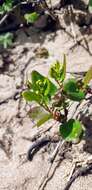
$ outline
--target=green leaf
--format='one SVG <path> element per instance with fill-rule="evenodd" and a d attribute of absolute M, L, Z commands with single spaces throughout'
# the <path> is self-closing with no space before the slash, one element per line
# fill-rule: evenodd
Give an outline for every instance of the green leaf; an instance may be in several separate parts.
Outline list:
<path fill-rule="evenodd" d="M 54 83 L 53 83 L 46 77 L 42 75 L 38 72 L 34 70 L 33 72 L 32 70 L 31 76 L 31 80 L 29 79 L 27 83 L 28 84 L 28 88 L 33 92 L 34 92 L 39 99 L 39 102 L 42 104 L 47 104 L 51 101 L 51 97 L 55 95 L 58 89 L 57 88 Z M 32 100 L 31 95 L 30 98 L 27 100 L 33 101 Z M 37 99 L 36 101 L 38 101 Z M 30 99 L 31 97 L 31 100 Z"/>
<path fill-rule="evenodd" d="M 89 4 L 88 8 L 91 13 L 92 13 L 92 0 L 89 0 Z"/>
<path fill-rule="evenodd" d="M 3 34 L 5 35 L 0 35 L 0 44 L 4 46 L 4 48 L 8 48 L 6 47 L 11 46 L 13 38 L 13 34 L 8 32 L 9 33 Z"/>
<path fill-rule="evenodd" d="M 50 119 L 52 119 L 52 115 L 48 113 L 44 115 L 37 123 L 37 127 L 39 127 Z"/>
<path fill-rule="evenodd" d="M 50 72 L 50 77 L 54 78 L 56 81 L 60 78 L 59 76 L 60 64 L 58 60 L 54 62 L 50 69 L 49 74 Z"/>
<path fill-rule="evenodd" d="M 4 2 L 0 7 L 0 13 L 1 15 L 7 12 L 11 11 L 13 3 L 13 0 L 5 0 Z"/>
<path fill-rule="evenodd" d="M 37 81 L 44 81 L 45 77 L 38 72 L 34 70 L 31 72 L 31 78 L 34 90 L 35 89 L 37 89 Z"/>
<path fill-rule="evenodd" d="M 46 77 L 45 82 L 47 85 L 47 89 L 46 87 L 44 95 L 46 95 L 50 97 L 54 95 L 57 91 L 57 87 L 47 78 Z"/>
<path fill-rule="evenodd" d="M 85 93 L 81 91 L 77 92 L 69 93 L 68 95 L 69 99 L 73 100 L 74 101 L 80 101 L 84 99 L 85 97 Z"/>
<path fill-rule="evenodd" d="M 83 128 L 81 124 L 78 120 L 70 119 L 69 121 L 61 125 L 59 130 L 60 132 L 60 134 L 63 138 L 64 139 L 67 141 L 72 141 L 80 139 L 81 135 L 82 137 L 83 132 Z"/>
<path fill-rule="evenodd" d="M 39 16 L 39 14 L 35 12 L 31 13 L 28 13 L 24 15 L 24 17 L 27 21 L 27 23 L 33 23 L 38 20 Z"/>
<path fill-rule="evenodd" d="M 68 97 L 70 99 L 74 101 L 80 101 L 84 99 L 85 97 L 85 93 L 78 88 L 77 81 L 74 79 L 70 79 L 64 84 L 63 89 Z"/>
<path fill-rule="evenodd" d="M 86 87 L 90 81 L 91 79 L 92 81 L 92 67 L 90 67 L 90 68 L 86 74 L 83 80 L 83 84 L 85 84 L 82 86 Z"/>
<path fill-rule="evenodd" d="M 77 84 L 75 79 L 71 79 L 67 80 L 64 84 L 64 91 L 67 92 L 75 92 L 77 88 Z"/>
<path fill-rule="evenodd" d="M 63 82 L 65 78 L 66 74 L 66 57 L 64 54 L 63 64 L 58 61 L 59 60 L 55 61 L 55 62 L 51 67 L 49 72 L 51 77 L 55 79 L 57 81 Z"/>
<path fill-rule="evenodd" d="M 36 107 L 31 108 L 29 112 L 29 116 L 35 121 L 36 121 L 36 126 L 38 126 L 38 127 L 45 123 L 47 121 L 52 118 L 52 115 L 50 114 L 46 111 L 40 106 L 34 106 Z"/>
<path fill-rule="evenodd" d="M 41 97 L 34 92 L 33 92 L 29 90 L 28 91 L 24 91 L 22 94 L 23 98 L 27 101 L 37 101 L 35 102 L 40 103 L 41 99 Z"/>
<path fill-rule="evenodd" d="M 38 90 L 40 94 L 42 92 L 44 96 L 46 96 L 50 97 L 54 95 L 57 91 L 57 87 L 46 77 L 45 77 L 38 72 L 36 71 L 32 71 L 31 75 L 32 83 L 33 90 Z"/>

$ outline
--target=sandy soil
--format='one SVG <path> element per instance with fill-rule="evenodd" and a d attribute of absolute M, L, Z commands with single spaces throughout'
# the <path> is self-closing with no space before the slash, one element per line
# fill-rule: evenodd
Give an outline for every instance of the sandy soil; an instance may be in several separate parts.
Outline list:
<path fill-rule="evenodd" d="M 32 142 L 26 138 L 31 139 L 34 135 L 42 130 L 46 129 L 51 123 L 39 129 L 35 128 L 32 128 L 33 124 L 27 113 L 30 109 L 30 105 L 26 104 L 26 102 L 21 98 L 19 98 L 21 92 L 25 87 L 26 78 L 30 75 L 31 70 L 36 69 L 41 72 L 47 75 L 49 66 L 55 59 L 61 59 L 64 52 L 67 56 L 67 71 L 76 72 L 83 71 L 87 71 L 92 64 L 92 41 L 87 37 L 89 47 L 89 51 L 85 47 L 86 46 L 84 42 L 81 44 L 85 46 L 77 46 L 71 50 L 70 48 L 74 45 L 74 40 L 68 36 L 65 32 L 59 30 L 53 33 L 36 33 L 29 28 L 30 37 L 29 38 L 21 31 L 18 32 L 18 36 L 15 43 L 15 47 L 11 49 L 7 52 L 3 54 L 3 62 L 0 58 L 0 190 L 37 190 L 40 184 L 47 172 L 50 165 L 48 160 L 49 156 L 54 149 L 54 145 L 52 144 L 46 147 L 46 149 L 42 148 L 34 157 L 32 161 L 27 161 L 27 154 Z M 89 120 L 87 112 L 91 115 L 92 113 L 92 107 L 89 103 L 88 106 L 84 103 L 81 109 L 83 114 L 82 119 L 87 127 L 87 133 L 85 138 L 79 144 L 73 145 L 71 151 L 68 152 L 62 160 L 59 166 L 56 170 L 52 178 L 48 182 L 44 189 L 49 190 L 63 190 L 68 179 L 69 174 L 73 165 L 73 160 L 85 160 L 91 155 L 92 151 L 92 115 Z M 91 174 L 84 177 L 81 177 L 76 180 L 71 187 L 70 190 L 92 190 L 92 176 Z M 49 56 L 47 59 L 43 58 L 36 58 L 34 51 L 37 47 L 45 47 L 49 52 Z M 57 132 L 57 127 L 53 123 L 53 127 L 48 133 L 53 134 L 56 130 Z M 58 163 L 55 162 L 52 167 L 51 173 Z"/>

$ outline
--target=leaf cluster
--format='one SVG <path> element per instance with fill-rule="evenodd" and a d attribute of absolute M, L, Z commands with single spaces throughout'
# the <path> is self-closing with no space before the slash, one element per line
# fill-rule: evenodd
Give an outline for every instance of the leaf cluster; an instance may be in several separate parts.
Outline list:
<path fill-rule="evenodd" d="M 64 55 L 63 61 L 61 64 L 59 61 L 55 61 L 51 66 L 49 71 L 50 77 L 51 78 L 55 79 L 55 83 L 53 83 L 49 78 L 44 76 L 38 72 L 36 71 L 32 71 L 31 76 L 31 80 L 30 78 L 27 82 L 28 89 L 22 93 L 23 96 L 26 101 L 35 101 L 39 106 L 34 107 L 30 114 L 31 118 L 35 120 L 37 117 L 37 121 L 36 125 L 39 126 L 46 122 L 47 121 L 52 118 L 56 120 L 60 123 L 60 135 L 67 141 L 72 141 L 80 138 L 83 133 L 83 127 L 80 121 L 72 119 L 68 120 L 68 109 L 71 102 L 72 101 L 76 101 L 80 102 L 85 98 L 90 80 L 92 79 L 92 68 L 90 68 L 84 78 L 79 81 L 72 77 L 73 78 L 66 79 L 66 56 Z"/>
<path fill-rule="evenodd" d="M 26 13 L 24 16 L 24 17 L 29 25 L 29 23 L 33 23 L 32 24 L 34 23 L 38 20 L 39 16 L 39 14 L 35 12 L 31 13 Z"/>
<path fill-rule="evenodd" d="M 4 14 L 4 13 L 8 12 L 12 9 L 13 1 L 14 0 L 6 0 L 4 1 L 3 1 L 2 5 L 0 7 L 0 15 Z"/>

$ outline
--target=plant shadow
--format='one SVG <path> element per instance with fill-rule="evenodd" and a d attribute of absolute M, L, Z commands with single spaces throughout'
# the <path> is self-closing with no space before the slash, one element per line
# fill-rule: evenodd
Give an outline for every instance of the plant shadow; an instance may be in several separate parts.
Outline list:
<path fill-rule="evenodd" d="M 90 97 L 90 98 L 86 105 L 86 112 L 85 113 L 81 112 L 79 113 L 80 115 L 80 119 L 85 127 L 85 134 L 83 138 L 85 142 L 83 146 L 83 150 L 88 153 L 92 154 L 92 112 L 90 113 L 89 114 L 89 109 L 92 110 L 91 106 L 92 104 L 92 97 Z"/>

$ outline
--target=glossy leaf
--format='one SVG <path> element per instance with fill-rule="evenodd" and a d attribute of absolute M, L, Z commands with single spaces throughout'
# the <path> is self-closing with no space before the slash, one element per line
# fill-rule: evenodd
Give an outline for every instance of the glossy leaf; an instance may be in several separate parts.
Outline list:
<path fill-rule="evenodd" d="M 46 78 L 44 82 L 47 84 L 47 87 L 46 87 L 44 95 L 47 95 L 51 97 L 52 96 L 57 92 L 57 88 L 50 80 Z"/>
<path fill-rule="evenodd" d="M 33 23 L 37 21 L 39 17 L 39 14 L 35 12 L 31 13 L 28 13 L 24 15 L 24 17 L 27 21 L 27 23 Z"/>
<path fill-rule="evenodd" d="M 82 137 L 83 132 L 83 128 L 81 124 L 78 120 L 70 119 L 69 121 L 65 123 L 60 126 L 60 134 L 63 138 L 64 139 L 67 141 L 73 141 L 79 139 L 80 139 L 81 135 Z"/>
<path fill-rule="evenodd" d="M 51 77 L 55 79 L 57 81 L 63 82 L 65 78 L 66 74 L 66 58 L 64 54 L 64 57 L 63 64 L 58 61 L 58 60 L 51 66 L 50 71 L 51 72 L 49 72 Z"/>
<path fill-rule="evenodd" d="M 43 81 L 45 78 L 44 76 L 37 71 L 35 70 L 34 69 L 31 73 L 31 79 L 33 84 L 37 84 L 35 83 L 39 80 Z"/>
<path fill-rule="evenodd" d="M 90 81 L 91 79 L 92 81 L 92 67 L 90 67 L 90 68 L 86 74 L 83 80 L 84 85 L 82 86 L 86 87 Z"/>
<path fill-rule="evenodd" d="M 60 76 L 59 75 L 60 68 L 60 64 L 58 60 L 57 61 L 56 60 L 52 66 L 51 66 L 50 70 L 49 74 L 50 72 L 50 77 L 54 78 L 56 81 L 59 80 Z"/>
<path fill-rule="evenodd" d="M 81 91 L 77 92 L 69 93 L 68 95 L 69 99 L 73 100 L 74 101 L 80 101 L 84 99 L 85 97 L 85 93 Z"/>
<path fill-rule="evenodd" d="M 35 102 L 40 103 L 41 97 L 34 92 L 33 92 L 29 90 L 25 91 L 22 93 L 22 95 L 26 101 L 37 101 Z"/>
<path fill-rule="evenodd" d="M 45 77 L 38 72 L 36 71 L 32 71 L 31 76 L 32 81 L 33 89 L 36 90 L 40 91 L 40 94 L 42 89 L 44 95 L 46 96 L 49 95 L 49 97 L 53 96 L 56 92 L 57 91 L 57 87 L 46 77 Z"/>
<path fill-rule="evenodd" d="M 77 88 L 77 84 L 75 79 L 71 79 L 67 80 L 64 84 L 64 91 L 69 92 L 75 92 Z"/>
<path fill-rule="evenodd" d="M 63 89 L 68 97 L 70 99 L 76 101 L 80 101 L 84 99 L 85 97 L 85 93 L 78 88 L 77 81 L 73 79 L 69 79 L 64 85 Z"/>

